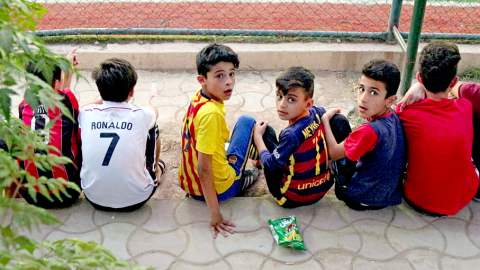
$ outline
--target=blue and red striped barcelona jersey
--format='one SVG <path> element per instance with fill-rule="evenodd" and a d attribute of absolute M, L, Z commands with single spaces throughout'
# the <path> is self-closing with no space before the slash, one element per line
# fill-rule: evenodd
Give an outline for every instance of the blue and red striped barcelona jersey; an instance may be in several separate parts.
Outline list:
<path fill-rule="evenodd" d="M 281 206 L 288 200 L 299 202 L 308 202 L 317 200 L 323 197 L 333 184 L 333 179 L 330 179 L 330 175 L 328 167 L 328 155 L 325 137 L 325 131 L 320 117 L 325 113 L 325 109 L 321 107 L 312 107 L 307 115 L 298 120 L 293 124 L 281 131 L 279 138 L 279 144 L 275 150 L 270 154 L 261 153 L 261 160 L 265 167 L 271 170 L 275 170 L 283 168 L 285 172 L 282 180 L 281 191 L 283 197 L 278 201 Z"/>

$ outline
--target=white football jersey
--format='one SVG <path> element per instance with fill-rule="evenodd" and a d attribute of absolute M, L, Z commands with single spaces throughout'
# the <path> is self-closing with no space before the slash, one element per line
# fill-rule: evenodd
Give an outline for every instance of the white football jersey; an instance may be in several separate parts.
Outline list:
<path fill-rule="evenodd" d="M 156 115 L 152 108 L 124 103 L 104 101 L 102 105 L 92 104 L 81 109 L 78 119 L 81 131 L 82 151 L 83 161 L 80 175 L 82 187 L 86 197 L 91 201 L 101 206 L 119 208 L 130 206 L 147 200 L 156 184 L 146 169 L 146 159 L 145 154 L 148 131 L 155 125 Z"/>

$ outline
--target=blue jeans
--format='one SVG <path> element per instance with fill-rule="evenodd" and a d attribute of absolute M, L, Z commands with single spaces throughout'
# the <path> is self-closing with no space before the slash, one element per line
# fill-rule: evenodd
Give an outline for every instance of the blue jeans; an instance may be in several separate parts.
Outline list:
<path fill-rule="evenodd" d="M 236 177 L 234 182 L 231 187 L 221 194 L 217 194 L 218 201 L 225 201 L 235 196 L 242 191 L 241 187 L 243 186 L 243 180 L 242 176 L 249 157 L 257 151 L 254 144 L 253 137 L 254 126 L 256 122 L 253 117 L 246 115 L 242 115 L 238 120 L 231 135 L 230 142 L 226 153 L 226 157 L 230 166 L 235 170 Z M 203 196 L 189 195 L 193 198 L 199 200 L 205 200 Z"/>

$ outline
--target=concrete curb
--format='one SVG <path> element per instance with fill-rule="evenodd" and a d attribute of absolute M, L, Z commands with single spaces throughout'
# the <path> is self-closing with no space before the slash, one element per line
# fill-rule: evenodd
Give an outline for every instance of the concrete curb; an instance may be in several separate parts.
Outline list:
<path fill-rule="evenodd" d="M 381 58 L 389 60 L 402 67 L 404 60 L 404 54 L 399 45 L 391 45 L 371 43 L 291 43 L 269 44 L 251 44 L 234 43 L 226 44 L 239 54 L 241 61 L 240 68 L 246 70 L 281 70 L 291 66 L 302 66 L 314 70 L 349 71 L 361 71 L 363 64 L 374 58 Z M 154 70 L 195 70 L 195 56 L 207 43 L 172 42 L 174 43 L 150 44 L 133 44 L 84 45 L 73 46 L 69 45 L 54 45 L 48 46 L 55 52 L 65 54 L 73 47 L 77 47 L 80 61 L 78 68 L 83 69 L 90 69 L 99 65 L 103 60 L 113 57 L 123 58 L 131 62 L 137 69 Z M 480 65 L 480 45 L 468 45 L 460 44 L 458 46 L 462 55 L 462 60 L 459 66 L 459 74 L 470 67 Z M 426 44 L 420 44 L 420 50 Z"/>

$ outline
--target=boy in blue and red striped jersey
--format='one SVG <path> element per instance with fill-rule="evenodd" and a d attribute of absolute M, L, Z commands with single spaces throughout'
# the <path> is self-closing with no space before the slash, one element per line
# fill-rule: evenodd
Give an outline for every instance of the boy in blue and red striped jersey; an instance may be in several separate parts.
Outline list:
<path fill-rule="evenodd" d="M 239 65 L 238 55 L 228 46 L 213 44 L 202 49 L 196 57 L 198 75 L 197 80 L 202 86 L 193 96 L 184 118 L 182 132 L 182 160 L 179 172 L 179 184 L 192 198 L 205 201 L 210 211 L 210 226 L 214 239 L 219 231 L 223 236 L 227 236 L 226 232 L 234 233 L 230 226 L 236 226 L 223 218 L 220 212 L 219 202 L 224 201 L 236 195 L 254 182 L 257 178 L 259 173 L 257 167 L 245 171 L 245 165 L 249 157 L 256 153 L 253 141 L 253 132 L 255 121 L 252 117 L 244 115 L 239 118 L 229 140 L 229 131 L 225 118 L 226 111 L 223 102 L 231 97 L 235 83 L 235 72 Z M 230 142 L 227 149 L 226 142 Z"/>
<path fill-rule="evenodd" d="M 77 121 L 79 107 L 78 102 L 74 94 L 69 90 L 73 74 L 72 69 L 68 74 L 64 74 L 58 65 L 53 71 L 52 88 L 64 98 L 60 101 L 70 113 L 73 119 L 71 119 L 61 113 L 59 108 L 49 109 L 39 105 L 36 111 L 24 100 L 19 104 L 19 118 L 23 120 L 24 124 L 31 127 L 32 130 L 41 130 L 51 121 L 56 120 L 53 126 L 48 132 L 44 132 L 45 139 L 43 143 L 56 147 L 61 153 L 51 151 L 51 154 L 62 155 L 70 159 L 74 162 L 52 167 L 51 170 L 43 170 L 36 167 L 34 163 L 28 160 L 22 161 L 20 164 L 29 174 L 38 179 L 43 176 L 50 178 L 62 178 L 69 182 L 73 182 L 80 186 L 79 150 L 80 146 L 79 129 Z M 30 196 L 26 188 L 22 187 L 18 191 L 28 203 L 44 208 L 58 208 L 67 207 L 76 202 L 80 194 L 77 190 L 66 188 L 69 197 L 60 191 L 61 200 L 51 193 L 52 201 L 38 192 L 35 199 Z M 44 81 L 48 80 L 42 75 L 42 71 L 37 69 L 33 63 L 27 65 L 27 71 L 35 75 Z M 67 56 L 67 59 L 71 61 L 74 66 L 78 64 L 74 48 Z"/>
<path fill-rule="evenodd" d="M 288 127 L 282 130 L 277 142 L 275 131 L 269 126 L 267 121 L 260 121 L 256 123 L 254 138 L 260 156 L 260 160 L 263 165 L 267 184 L 270 192 L 282 207 L 291 208 L 315 203 L 320 200 L 333 185 L 328 166 L 328 158 L 324 127 L 321 121 L 321 117 L 327 111 L 322 107 L 313 106 L 314 81 L 315 77 L 310 71 L 302 67 L 291 67 L 279 76 L 276 81 L 277 93 L 276 105 L 279 118 L 289 122 Z M 348 121 L 339 114 L 332 122 L 335 127 L 347 124 L 348 129 Z"/>

